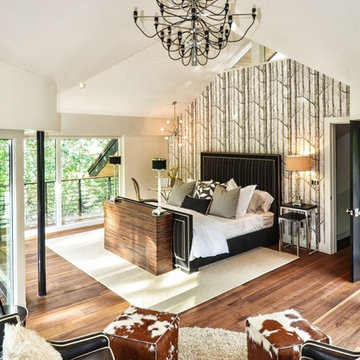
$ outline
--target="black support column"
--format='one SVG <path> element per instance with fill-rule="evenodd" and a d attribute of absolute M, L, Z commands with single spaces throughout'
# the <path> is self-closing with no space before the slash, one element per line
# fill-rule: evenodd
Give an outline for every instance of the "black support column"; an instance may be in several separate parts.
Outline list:
<path fill-rule="evenodd" d="M 38 131 L 37 134 L 37 205 L 38 221 L 37 225 L 38 231 L 38 295 L 42 296 L 46 295 L 46 259 L 45 236 L 45 167 L 45 156 L 44 131 Z"/>

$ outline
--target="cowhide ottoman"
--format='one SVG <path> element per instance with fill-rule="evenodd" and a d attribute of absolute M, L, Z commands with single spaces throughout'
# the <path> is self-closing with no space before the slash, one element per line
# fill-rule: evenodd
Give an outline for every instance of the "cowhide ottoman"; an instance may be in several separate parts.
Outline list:
<path fill-rule="evenodd" d="M 178 360 L 178 337 L 179 317 L 175 314 L 154 311 L 131 306 L 113 322 L 108 325 L 104 330 L 110 341 L 110 345 L 117 360 Z"/>
<path fill-rule="evenodd" d="M 296 360 L 300 359 L 300 353 L 302 344 L 307 340 L 314 340 L 326 343 L 330 343 L 330 338 L 301 316 L 297 311 L 291 309 L 286 311 L 265 315 L 261 315 L 248 318 L 246 322 L 246 327 L 248 354 L 248 360 Z"/>

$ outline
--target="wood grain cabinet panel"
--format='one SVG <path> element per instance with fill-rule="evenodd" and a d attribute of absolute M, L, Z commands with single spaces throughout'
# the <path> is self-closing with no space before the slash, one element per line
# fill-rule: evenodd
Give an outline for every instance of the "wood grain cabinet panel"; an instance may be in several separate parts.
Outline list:
<path fill-rule="evenodd" d="M 172 214 L 168 212 L 161 216 L 157 217 L 152 216 L 152 208 L 140 203 L 129 202 L 125 200 L 120 201 L 115 203 L 104 201 L 104 241 L 105 249 L 111 251 L 126 260 L 148 271 L 153 274 L 158 275 L 165 273 L 173 269 L 172 226 Z"/>

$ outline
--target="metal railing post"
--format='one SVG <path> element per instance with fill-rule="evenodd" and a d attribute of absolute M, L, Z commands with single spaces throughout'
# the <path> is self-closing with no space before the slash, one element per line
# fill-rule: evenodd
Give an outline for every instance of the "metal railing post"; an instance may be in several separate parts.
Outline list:
<path fill-rule="evenodd" d="M 111 177 L 108 177 L 108 194 L 107 199 L 110 199 L 112 192 L 112 188 Z"/>
<path fill-rule="evenodd" d="M 78 182 L 78 202 L 79 212 L 79 216 L 82 216 L 82 210 L 83 212 L 82 206 L 83 208 L 82 203 L 82 198 L 81 183 L 81 179 L 79 179 Z"/>

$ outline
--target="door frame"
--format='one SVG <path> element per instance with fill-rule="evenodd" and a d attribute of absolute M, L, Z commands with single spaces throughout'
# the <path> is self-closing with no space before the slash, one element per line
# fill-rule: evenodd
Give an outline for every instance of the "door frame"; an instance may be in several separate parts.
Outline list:
<path fill-rule="evenodd" d="M 13 283 L 14 287 L 13 291 L 13 295 L 10 300 L 12 304 L 26 306 L 25 263 L 25 252 L 24 229 L 24 158 L 23 154 L 24 144 L 24 131 L 16 131 L 0 130 L 0 138 L 5 139 L 12 140 L 12 179 L 13 183 L 12 192 L 12 221 L 13 253 L 12 251 Z"/>
<path fill-rule="evenodd" d="M 337 232 L 336 215 L 336 149 L 336 137 L 335 126 L 338 124 L 350 124 L 350 117 L 330 117 L 324 119 L 324 163 L 325 201 L 325 211 L 324 215 L 325 219 L 325 237 L 324 235 L 325 243 L 320 243 L 320 251 L 330 254 L 337 252 L 337 242 L 336 236 Z"/>

